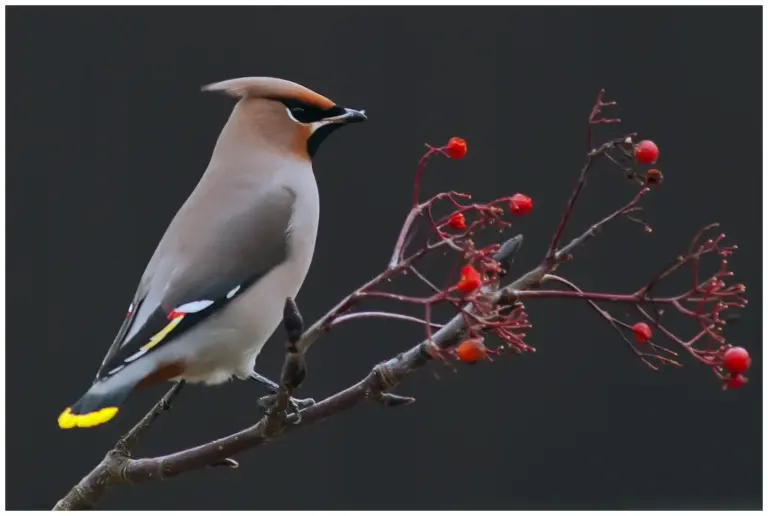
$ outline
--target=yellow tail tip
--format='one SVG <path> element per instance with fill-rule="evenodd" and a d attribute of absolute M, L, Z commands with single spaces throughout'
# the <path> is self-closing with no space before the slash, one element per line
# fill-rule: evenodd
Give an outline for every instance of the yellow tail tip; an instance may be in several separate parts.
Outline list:
<path fill-rule="evenodd" d="M 97 426 L 107 422 L 113 418 L 118 411 L 118 407 L 106 407 L 94 412 L 83 414 L 72 414 L 70 406 L 61 413 L 58 419 L 58 424 L 61 429 L 70 429 L 75 427 L 79 427 L 83 428 Z"/>

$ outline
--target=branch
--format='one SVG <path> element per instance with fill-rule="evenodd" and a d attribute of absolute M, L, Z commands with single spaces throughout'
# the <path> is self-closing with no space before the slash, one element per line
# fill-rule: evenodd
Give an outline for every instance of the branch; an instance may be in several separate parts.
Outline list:
<path fill-rule="evenodd" d="M 338 317 L 333 321 L 331 326 L 334 327 L 338 325 L 351 320 L 379 318 L 405 321 L 418 323 L 427 324 L 426 320 L 402 314 L 377 311 L 370 311 L 368 312 L 359 312 L 350 314 L 346 314 Z M 433 327 L 441 329 L 442 325 L 434 323 L 428 323 Z"/>
<path fill-rule="evenodd" d="M 129 456 L 139 439 L 151 426 L 160 414 L 170 410 L 171 402 L 181 390 L 185 383 L 179 382 L 174 385 L 137 424 L 122 437 L 118 441 L 114 448 L 110 450 L 100 464 L 77 484 L 54 506 L 53 510 L 77 510 L 94 508 L 110 486 L 117 482 L 120 468 Z"/>
<path fill-rule="evenodd" d="M 596 158 L 602 155 L 606 155 L 609 150 L 619 144 L 626 143 L 628 138 L 614 140 L 606 143 L 596 150 L 592 150 L 592 126 L 599 124 L 611 124 L 620 123 L 620 118 L 612 119 L 598 118 L 602 108 L 615 106 L 616 102 L 604 102 L 603 98 L 606 90 L 601 89 L 590 113 L 587 124 L 588 152 L 586 162 L 582 168 L 576 186 L 573 190 L 551 242 L 546 254 L 546 258 L 550 260 L 554 259 L 555 252 L 558 246 L 566 224 L 572 213 L 577 200 L 586 182 L 587 175 Z"/>
<path fill-rule="evenodd" d="M 607 321 L 638 358 L 640 358 L 647 366 L 653 370 L 658 370 L 658 367 L 651 363 L 649 359 L 653 359 L 663 363 L 668 363 L 680 367 L 681 365 L 675 361 L 659 355 L 640 352 L 637 348 L 621 329 L 632 330 L 631 326 L 614 317 L 607 311 L 603 309 L 593 300 L 587 294 L 580 299 L 584 299 L 601 317 Z M 544 277 L 543 281 L 551 280 L 562 284 L 574 291 L 579 293 L 586 294 L 574 284 L 565 279 L 555 275 L 547 275 Z M 677 353 L 656 344 L 649 340 L 648 343 L 654 350 L 668 353 L 670 355 L 677 356 Z"/>
<path fill-rule="evenodd" d="M 733 275 L 725 259 L 738 248 L 734 245 L 722 245 L 726 235 L 722 234 L 702 242 L 705 231 L 716 228 L 717 224 L 710 224 L 696 234 L 684 255 L 678 256 L 676 260 L 651 278 L 646 284 L 634 292 L 627 294 L 596 292 L 586 292 L 563 278 L 552 275 L 545 276 L 544 280 L 552 280 L 567 286 L 570 290 L 547 290 L 509 291 L 510 300 L 541 299 L 545 298 L 578 299 L 588 302 L 621 336 L 637 356 L 652 369 L 658 369 L 651 361 L 681 367 L 680 363 L 670 359 L 666 355 L 678 356 L 675 352 L 650 341 L 651 329 L 645 322 L 638 322 L 631 326 L 619 320 L 600 307 L 597 302 L 630 304 L 641 317 L 641 321 L 647 321 L 665 337 L 700 362 L 710 367 L 717 378 L 727 381 L 733 379 L 732 375 L 725 367 L 725 355 L 730 348 L 722 334 L 727 321 L 722 316 L 729 308 L 743 308 L 748 302 L 741 296 L 745 290 L 744 284 L 727 285 L 725 281 Z M 688 290 L 673 296 L 654 296 L 650 293 L 658 283 L 686 265 L 690 266 L 691 286 Z M 695 322 L 699 331 L 687 339 L 678 336 L 662 323 L 660 306 L 668 308 Z M 715 255 L 723 258 L 719 268 L 712 276 L 702 281 L 700 275 L 700 260 L 707 255 Z M 621 328 L 630 330 L 636 334 L 636 342 L 641 345 L 648 343 L 657 353 L 642 353 L 626 336 Z M 649 311 L 650 306 L 655 310 L 653 316 Z M 711 344 L 702 346 L 702 342 Z"/>
<path fill-rule="evenodd" d="M 378 365 L 364 378 L 355 384 L 301 411 L 299 417 L 293 414 L 277 424 L 271 423 L 268 415 L 254 425 L 223 438 L 199 446 L 160 457 L 135 459 L 119 451 L 117 446 L 55 506 L 53 510 L 72 510 L 92 508 L 101 500 L 109 488 L 115 485 L 166 479 L 188 472 L 214 466 L 226 465 L 234 468 L 236 464 L 230 457 L 347 410 L 370 398 L 391 407 L 411 403 L 413 399 L 388 393 L 408 376 L 425 365 L 434 357 L 427 347 L 428 341 L 423 341 L 410 349 Z M 487 290 L 495 305 L 505 298 L 504 291 L 520 291 L 538 284 L 551 267 L 543 263 L 512 282 L 505 290 Z M 325 326 L 347 307 L 354 293 L 337 305 L 302 335 L 295 344 L 297 349 L 306 350 L 325 330 Z M 447 349 L 453 345 L 466 327 L 466 320 L 460 313 L 432 335 L 432 344 L 441 349 Z M 138 425 L 139 431 L 132 430 L 127 436 L 145 431 L 164 408 L 164 400 L 169 400 L 181 389 L 177 384 Z M 517 236 L 504 243 L 493 259 L 500 263 L 509 263 L 519 249 L 523 237 Z M 609 217 L 592 227 L 557 253 L 558 257 L 567 255 L 593 235 L 601 225 L 613 218 Z M 378 277 L 364 285 L 359 290 L 378 283 Z M 473 307 L 469 303 L 464 309 L 472 313 Z"/>

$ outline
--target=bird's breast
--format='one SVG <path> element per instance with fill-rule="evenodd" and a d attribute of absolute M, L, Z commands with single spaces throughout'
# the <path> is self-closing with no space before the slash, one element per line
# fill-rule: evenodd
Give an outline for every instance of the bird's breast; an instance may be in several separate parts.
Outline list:
<path fill-rule="evenodd" d="M 292 285 L 297 292 L 290 295 L 295 296 L 304 280 L 309 269 L 314 253 L 319 223 L 319 195 L 317 185 L 311 167 L 289 182 L 289 187 L 295 192 L 296 198 L 287 233 L 287 241 L 288 249 L 286 261 L 299 273 Z"/>

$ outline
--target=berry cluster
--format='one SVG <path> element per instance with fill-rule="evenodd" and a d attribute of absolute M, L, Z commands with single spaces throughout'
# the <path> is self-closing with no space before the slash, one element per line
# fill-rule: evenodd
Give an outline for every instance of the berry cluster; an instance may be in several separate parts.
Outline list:
<path fill-rule="evenodd" d="M 723 245 L 725 234 L 700 242 L 702 234 L 716 225 L 707 226 L 694 239 L 687 252 L 632 294 L 587 292 L 553 272 L 560 264 L 573 258 L 572 251 L 596 235 L 600 228 L 619 218 L 640 222 L 649 233 L 651 229 L 638 218 L 642 196 L 663 183 L 664 177 L 659 169 L 653 167 L 641 172 L 637 168 L 655 165 L 659 159 L 659 146 L 647 139 L 634 143 L 632 134 L 610 140 L 595 148 L 591 147 L 593 125 L 620 123 L 620 119 L 600 117 L 604 108 L 615 106 L 616 102 L 605 102 L 601 91 L 588 119 L 588 145 L 587 159 L 542 263 L 506 288 L 500 283 L 508 271 L 494 257 L 501 247 L 497 244 L 476 248 L 475 233 L 487 228 L 502 230 L 511 226 L 514 218 L 531 214 L 533 207 L 532 198 L 520 192 L 483 203 L 472 202 L 469 194 L 454 191 L 439 193 L 424 201 L 420 199 L 421 178 L 430 157 L 439 154 L 454 160 L 464 159 L 468 151 L 466 140 L 453 136 L 441 147 L 428 146 L 415 172 L 412 207 L 400 232 L 388 269 L 350 296 L 330 317 L 328 326 L 357 317 L 386 317 L 419 322 L 424 325 L 426 336 L 425 351 L 434 357 L 454 357 L 463 362 L 473 364 L 506 350 L 522 353 L 536 350 L 524 342 L 526 329 L 531 328 L 523 303 L 527 298 L 570 298 L 585 301 L 617 331 L 638 358 L 654 370 L 663 365 L 681 366 L 677 352 L 660 345 L 658 339 L 666 339 L 711 368 L 727 389 L 745 385 L 750 358 L 746 349 L 728 344 L 722 336 L 726 320 L 721 315 L 727 309 L 745 307 L 744 285 L 725 285 L 733 273 L 727 270 L 727 258 L 737 247 Z M 567 245 L 560 247 L 560 241 L 591 168 L 597 159 L 606 159 L 621 168 L 628 179 L 639 184 L 640 189 L 632 200 L 601 220 Z M 441 288 L 416 268 L 418 261 L 432 252 L 457 253 L 460 263 L 457 272 Z M 432 307 L 441 303 L 452 305 L 463 323 L 461 342 L 452 350 L 450 343 L 434 344 L 433 332 L 445 326 L 432 321 Z M 424 319 L 384 312 L 347 313 L 357 302 L 367 298 L 388 299 L 423 306 Z M 693 287 L 677 296 L 655 296 L 656 286 L 685 265 L 691 268 Z M 433 292 L 425 296 L 409 296 L 381 290 L 383 286 L 399 275 L 412 275 Z M 689 339 L 679 338 L 665 325 L 669 313 L 677 313 L 694 321 L 700 330 Z M 721 267 L 714 275 L 702 281 L 699 277 L 700 260 L 708 254 L 722 257 Z M 602 305 L 620 304 L 632 306 L 640 318 L 630 324 L 615 317 Z M 410 250 L 416 223 L 426 227 L 429 233 L 421 247 Z M 541 286 L 546 282 L 554 282 L 567 289 L 547 290 Z M 494 336 L 502 343 L 496 347 L 488 347 L 488 336 Z"/>

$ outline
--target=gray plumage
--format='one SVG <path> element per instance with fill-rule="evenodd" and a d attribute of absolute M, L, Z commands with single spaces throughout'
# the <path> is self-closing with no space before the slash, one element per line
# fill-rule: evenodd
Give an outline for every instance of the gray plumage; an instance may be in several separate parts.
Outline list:
<path fill-rule="evenodd" d="M 257 355 L 281 321 L 284 299 L 296 296 L 309 270 L 314 251 L 319 219 L 319 197 L 308 146 L 318 128 L 366 119 L 362 113 L 337 106 L 329 100 L 295 83 L 269 78 L 244 78 L 208 86 L 207 90 L 222 91 L 239 98 L 216 143 L 208 166 L 197 186 L 171 222 L 151 258 L 142 277 L 132 303 L 133 308 L 107 354 L 91 389 L 72 409 L 73 414 L 86 413 L 111 404 L 118 404 L 137 384 L 167 380 L 183 380 L 216 385 L 233 377 L 244 379 L 252 373 Z M 158 343 L 145 350 L 148 337 L 164 329 L 180 306 L 192 311 Z M 319 119 L 302 123 L 308 112 Z"/>

